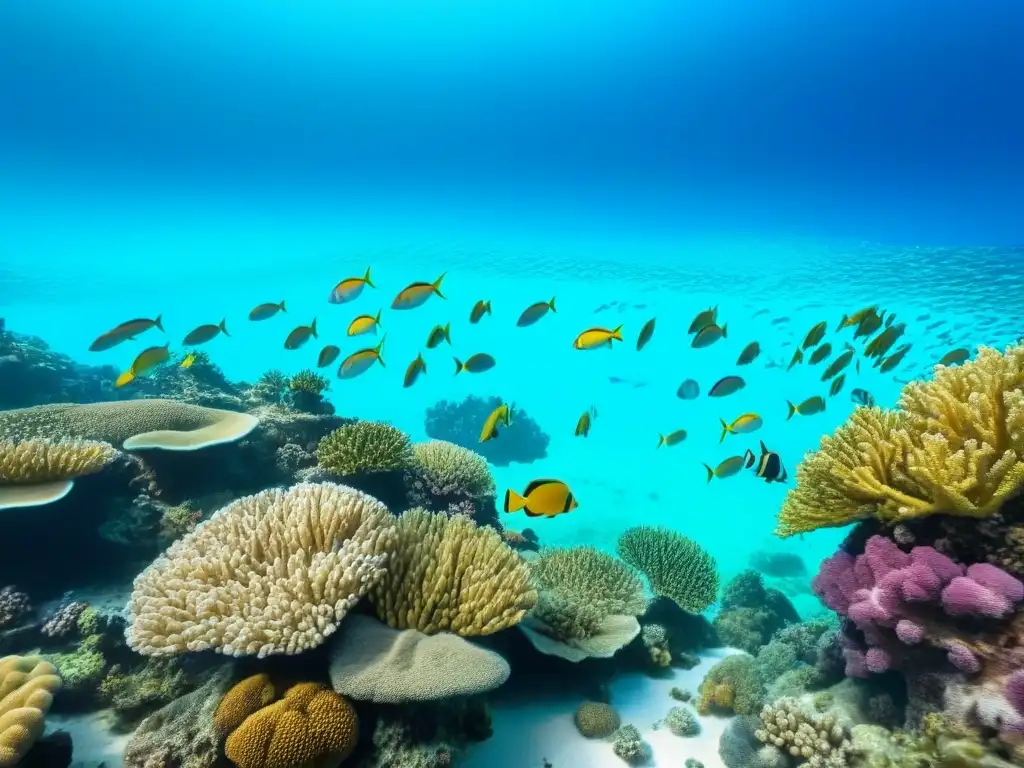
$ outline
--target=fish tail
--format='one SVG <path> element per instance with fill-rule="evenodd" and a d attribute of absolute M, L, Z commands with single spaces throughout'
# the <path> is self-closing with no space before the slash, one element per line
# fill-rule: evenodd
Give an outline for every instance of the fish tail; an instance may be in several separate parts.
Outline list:
<path fill-rule="evenodd" d="M 552 312 L 556 312 L 555 301 L 555 297 L 552 297 L 548 304 L 549 307 Z"/>
<path fill-rule="evenodd" d="M 506 513 L 513 513 L 525 508 L 528 500 L 510 488 L 505 493 L 503 508 Z"/>
<path fill-rule="evenodd" d="M 444 335 L 445 339 L 449 345 L 451 344 L 450 337 L 450 322 L 445 325 L 444 330 Z"/>
<path fill-rule="evenodd" d="M 664 435 L 660 434 L 659 434 L 658 439 L 658 443 L 655 448 L 659 448 L 665 443 L 665 439 Z"/>
<path fill-rule="evenodd" d="M 787 421 L 791 419 L 798 411 L 797 407 L 793 405 L 790 401 L 787 400 L 787 404 L 789 411 L 787 417 Z"/>
<path fill-rule="evenodd" d="M 379 327 L 382 314 L 382 309 L 383 308 L 379 309 L 375 317 L 375 322 Z"/>
<path fill-rule="evenodd" d="M 316 326 L 316 318 L 314 318 L 310 325 L 310 329 L 311 333 L 314 338 L 318 338 Z"/>
<path fill-rule="evenodd" d="M 219 325 L 221 332 L 226 336 L 230 337 L 230 333 L 228 331 L 226 327 L 226 318 L 224 318 Z"/>
<path fill-rule="evenodd" d="M 722 336 L 723 338 L 727 338 L 727 323 L 726 323 L 721 326 Z"/>
<path fill-rule="evenodd" d="M 165 332 L 162 323 L 162 315 L 158 315 L 154 320 L 154 324 L 161 332 Z"/>
<path fill-rule="evenodd" d="M 714 470 L 710 466 L 705 463 L 702 463 L 707 472 L 707 482 L 710 483 L 714 476 Z"/>
<path fill-rule="evenodd" d="M 730 431 L 729 426 L 724 419 L 720 419 L 722 430 L 720 439 L 720 443 L 722 443 L 729 432 Z"/>
<path fill-rule="evenodd" d="M 618 325 L 612 332 L 611 336 L 609 340 L 609 345 L 612 338 L 620 341 L 624 340 L 621 334 L 622 325 Z"/>
<path fill-rule="evenodd" d="M 485 310 L 489 316 L 492 314 L 491 303 L 490 299 L 489 300 L 485 302 Z"/>
<path fill-rule="evenodd" d="M 837 332 L 847 327 L 848 321 L 848 315 L 844 314 L 839 324 L 836 329 L 836 333 Z"/>
<path fill-rule="evenodd" d="M 375 284 L 371 281 L 371 269 L 372 268 L 368 267 L 364 276 L 363 281 L 364 283 L 372 288 L 376 288 Z"/>
<path fill-rule="evenodd" d="M 455 373 L 456 375 L 460 373 L 464 368 L 464 364 L 455 356 L 454 360 L 456 368 Z"/>
<path fill-rule="evenodd" d="M 441 284 L 446 274 L 447 273 L 442 273 L 432 285 L 433 292 L 441 298 L 443 299 L 447 298 L 441 293 L 440 288 Z"/>

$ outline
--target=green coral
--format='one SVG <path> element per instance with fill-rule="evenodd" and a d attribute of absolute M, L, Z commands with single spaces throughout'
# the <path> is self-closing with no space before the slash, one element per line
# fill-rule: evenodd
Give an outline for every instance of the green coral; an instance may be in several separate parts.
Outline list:
<path fill-rule="evenodd" d="M 667 528 L 651 526 L 639 526 L 628 529 L 620 536 L 617 546 L 618 555 L 627 563 L 643 572 L 647 578 L 655 594 L 669 598 L 685 610 L 699 613 L 714 603 L 717 595 L 719 580 L 715 559 L 691 539 Z"/>
<path fill-rule="evenodd" d="M 301 392 L 318 395 L 329 389 L 329 382 L 327 378 L 310 369 L 303 369 L 289 380 L 287 386 L 293 392 Z"/>
<path fill-rule="evenodd" d="M 530 565 L 531 576 L 539 597 L 533 615 L 554 631 L 555 636 L 563 639 L 591 637 L 599 632 L 602 622 L 610 615 L 640 615 L 646 607 L 641 580 L 626 565 L 612 556 L 592 547 L 581 546 L 570 548 L 545 550 Z"/>
<path fill-rule="evenodd" d="M 325 469 L 340 476 L 349 476 L 406 470 L 412 463 L 413 453 L 409 438 L 404 432 L 387 423 L 362 421 L 340 427 L 322 439 L 317 448 L 318 464 Z"/>
<path fill-rule="evenodd" d="M 717 663 L 710 669 L 700 685 L 696 707 L 700 714 L 705 715 L 716 711 L 733 712 L 740 715 L 750 715 L 758 712 L 766 692 L 754 658 L 746 654 L 734 654 Z"/>
<path fill-rule="evenodd" d="M 103 629 L 104 623 L 103 616 L 96 608 L 89 606 L 84 609 L 79 615 L 77 622 L 77 626 L 80 633 L 83 637 L 87 637 L 100 634 Z"/>
<path fill-rule="evenodd" d="M 574 720 L 579 733 L 587 738 L 605 738 L 613 734 L 620 726 L 620 718 L 617 712 L 611 705 L 599 702 L 587 701 L 580 705 L 576 711 Z"/>
<path fill-rule="evenodd" d="M 724 645 L 744 650 L 751 654 L 757 654 L 759 649 L 767 644 L 774 634 L 789 623 L 799 621 L 799 617 L 792 605 L 784 595 L 777 590 L 765 588 L 760 574 L 754 571 L 743 571 L 724 587 L 720 611 L 713 624 L 719 638 Z"/>
<path fill-rule="evenodd" d="M 856 764 L 859 768 L 1011 768 L 1022 763 L 1013 755 L 1002 755 L 995 744 L 983 738 L 979 732 L 954 721 L 942 714 L 933 712 L 925 715 L 920 731 L 891 733 L 878 726 L 858 726 L 853 729 L 852 748 L 861 755 Z"/>
<path fill-rule="evenodd" d="M 166 546 L 193 530 L 202 518 L 202 513 L 192 507 L 190 502 L 186 501 L 178 505 L 166 508 L 161 515 L 160 525 L 159 540 Z"/>
<path fill-rule="evenodd" d="M 149 659 L 142 667 L 128 672 L 119 665 L 112 666 L 100 684 L 99 693 L 101 700 L 110 706 L 125 720 L 131 720 L 160 708 L 188 692 L 190 685 L 178 659 Z"/>
<path fill-rule="evenodd" d="M 77 648 L 72 652 L 52 654 L 44 657 L 58 669 L 63 682 L 62 691 L 65 696 L 76 698 L 87 698 L 91 697 L 106 671 L 107 661 L 100 649 L 103 639 L 101 634 L 93 634 L 84 638 Z"/>

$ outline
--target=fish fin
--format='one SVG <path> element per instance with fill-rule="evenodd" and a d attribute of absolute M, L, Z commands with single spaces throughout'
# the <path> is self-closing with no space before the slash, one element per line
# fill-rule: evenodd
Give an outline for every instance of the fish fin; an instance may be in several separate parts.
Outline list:
<path fill-rule="evenodd" d="M 165 332 L 162 323 L 162 315 L 158 315 L 154 320 L 154 324 L 161 332 Z"/>
<path fill-rule="evenodd" d="M 449 345 L 451 344 L 450 337 L 450 322 L 445 325 L 444 330 L 444 335 L 445 339 Z"/>
<path fill-rule="evenodd" d="M 454 360 L 456 367 L 455 375 L 459 374 L 464 368 L 463 364 L 456 356 Z"/>
<path fill-rule="evenodd" d="M 797 407 L 793 405 L 790 401 L 787 400 L 787 405 L 789 410 L 787 417 L 787 421 L 791 419 L 798 411 Z"/>
<path fill-rule="evenodd" d="M 376 288 L 375 284 L 371 281 L 371 269 L 372 268 L 368 267 L 364 276 L 363 281 L 364 283 L 372 288 Z"/>
<path fill-rule="evenodd" d="M 749 448 L 745 451 L 744 458 L 744 465 L 746 469 L 752 467 L 755 459 L 753 452 Z"/>
<path fill-rule="evenodd" d="M 722 338 L 727 338 L 727 323 L 721 326 L 722 336 Z"/>
<path fill-rule="evenodd" d="M 528 506 L 524 506 L 524 511 L 528 517 L 542 517 L 546 516 L 542 513 L 532 512 Z"/>
<path fill-rule="evenodd" d="M 619 325 L 613 330 L 610 338 L 609 339 L 609 346 L 611 346 L 611 339 L 615 339 L 620 341 L 624 340 L 621 334 L 622 325 Z"/>
<path fill-rule="evenodd" d="M 375 322 L 379 327 L 382 314 L 382 308 L 377 310 L 378 311 L 375 317 Z"/>
<path fill-rule="evenodd" d="M 761 452 L 762 454 L 769 453 L 769 452 L 764 443 L 763 440 L 759 440 Z"/>
<path fill-rule="evenodd" d="M 555 297 L 552 297 L 549 303 L 548 304 L 549 307 L 552 312 L 556 312 L 555 301 Z"/>
<path fill-rule="evenodd" d="M 381 366 L 382 367 L 386 367 L 385 362 L 379 352 L 376 356 L 377 361 L 378 361 Z"/>
<path fill-rule="evenodd" d="M 316 318 L 314 318 L 310 325 L 310 329 L 311 333 L 314 338 L 318 338 L 316 326 Z"/>
<path fill-rule="evenodd" d="M 719 418 L 722 426 L 722 431 L 720 439 L 720 443 L 722 443 L 729 432 L 729 426 L 724 419 Z"/>
<path fill-rule="evenodd" d="M 226 327 L 226 318 L 224 318 L 218 326 L 223 334 L 230 337 L 230 333 L 228 331 Z"/>
<path fill-rule="evenodd" d="M 527 497 L 536 489 L 544 485 L 562 482 L 558 480 L 549 478 L 541 478 L 530 481 L 524 491 L 523 496 Z"/>
<path fill-rule="evenodd" d="M 701 464 L 706 469 L 708 476 L 706 481 L 710 483 L 714 476 L 714 471 L 711 467 L 704 463 Z"/>
<path fill-rule="evenodd" d="M 661 447 L 664 443 L 665 441 L 665 437 L 661 434 L 659 432 L 658 438 L 658 442 L 656 446 L 656 449 Z"/>
<path fill-rule="evenodd" d="M 432 283 L 433 292 L 441 298 L 444 299 L 447 298 L 441 293 L 440 288 L 442 281 L 447 273 L 442 273 L 437 280 Z"/>
<path fill-rule="evenodd" d="M 506 513 L 513 513 L 522 509 L 526 506 L 527 500 L 512 489 L 508 489 L 505 495 L 503 508 Z"/>

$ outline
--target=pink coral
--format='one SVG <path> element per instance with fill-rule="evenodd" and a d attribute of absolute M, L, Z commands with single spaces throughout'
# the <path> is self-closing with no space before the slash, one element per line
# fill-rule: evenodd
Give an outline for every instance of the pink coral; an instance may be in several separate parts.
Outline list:
<path fill-rule="evenodd" d="M 980 661 L 974 653 L 964 644 L 958 641 L 953 641 L 947 644 L 947 657 L 949 661 L 961 671 L 967 674 L 975 674 L 980 671 L 981 667 Z"/>
<path fill-rule="evenodd" d="M 1004 694 L 1006 698 L 1020 715 L 1024 717 L 1024 669 L 1013 672 L 1008 679 L 1005 686 Z"/>
<path fill-rule="evenodd" d="M 924 638 L 924 628 L 920 625 L 912 621 L 906 619 L 902 619 L 896 623 L 896 632 L 897 636 L 902 643 L 909 645 L 914 645 L 920 643 Z"/>

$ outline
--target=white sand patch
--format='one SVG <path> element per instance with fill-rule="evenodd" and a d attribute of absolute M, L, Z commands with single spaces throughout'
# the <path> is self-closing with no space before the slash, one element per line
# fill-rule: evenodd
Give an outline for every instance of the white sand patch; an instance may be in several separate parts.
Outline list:
<path fill-rule="evenodd" d="M 85 714 L 65 715 L 49 713 L 46 719 L 47 733 L 59 730 L 67 731 L 72 737 L 73 752 L 71 768 L 123 768 L 123 751 L 131 734 L 109 730 L 114 717 L 108 711 L 104 710 Z"/>
<path fill-rule="evenodd" d="M 553 768 L 625 768 L 626 763 L 613 754 L 611 740 L 589 740 L 580 735 L 572 718 L 582 699 L 575 697 L 549 698 L 535 705 L 525 701 L 495 704 L 493 710 L 493 736 L 485 742 L 475 745 L 458 765 L 465 768 L 544 768 L 546 759 Z M 687 758 L 696 758 L 707 768 L 725 768 L 718 754 L 719 740 L 729 718 L 713 716 L 698 716 L 702 733 L 692 738 L 679 738 L 666 728 L 654 729 L 654 724 L 665 717 L 673 706 L 692 708 L 692 702 L 683 704 L 671 698 L 670 691 L 675 685 L 695 694 L 701 681 L 712 665 L 735 651 L 728 648 L 701 653 L 701 664 L 691 670 L 674 669 L 672 675 L 657 679 L 636 673 L 622 675 L 611 686 L 612 702 L 625 724 L 634 725 L 651 748 L 651 756 L 646 765 L 650 768 L 682 768 Z"/>

